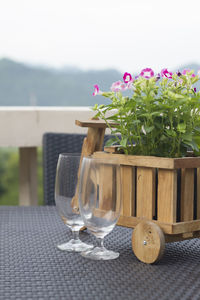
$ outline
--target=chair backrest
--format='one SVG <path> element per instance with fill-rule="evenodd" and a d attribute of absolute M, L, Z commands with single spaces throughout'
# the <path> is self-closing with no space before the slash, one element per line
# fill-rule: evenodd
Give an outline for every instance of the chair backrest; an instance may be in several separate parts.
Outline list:
<path fill-rule="evenodd" d="M 56 169 L 59 153 L 81 153 L 83 141 L 86 135 L 82 134 L 78 134 L 56 133 L 45 133 L 43 136 L 43 177 L 44 199 L 44 205 L 55 205 L 54 193 L 55 185 L 55 181 Z M 104 144 L 112 136 L 110 135 L 105 135 Z"/>

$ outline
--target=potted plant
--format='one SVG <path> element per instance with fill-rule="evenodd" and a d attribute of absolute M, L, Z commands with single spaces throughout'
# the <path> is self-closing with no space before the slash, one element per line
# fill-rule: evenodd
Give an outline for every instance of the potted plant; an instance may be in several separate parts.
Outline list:
<path fill-rule="evenodd" d="M 164 68 L 160 74 L 155 75 L 152 69 L 146 68 L 134 79 L 131 74 L 126 72 L 123 77 L 123 81 L 118 81 L 112 84 L 110 92 L 102 92 L 96 84 L 93 96 L 101 95 L 109 99 L 107 105 L 94 105 L 95 116 L 102 120 L 78 123 L 82 126 L 88 126 L 88 141 L 83 147 L 83 153 L 92 153 L 96 157 L 102 157 L 109 161 L 112 155 L 121 165 L 123 209 L 118 225 L 135 228 L 132 238 L 133 251 L 140 260 L 147 263 L 152 263 L 160 259 L 163 253 L 165 241 L 175 241 L 200 236 L 200 157 L 198 157 L 200 149 L 200 92 L 196 89 L 195 84 L 199 79 L 199 74 L 194 74 L 193 70 L 184 70 L 173 73 Z M 116 147 L 106 148 L 106 152 L 98 152 L 100 141 L 102 142 L 103 130 L 105 126 L 110 128 L 113 137 L 107 145 L 119 144 Z M 112 189 L 112 185 L 108 183 L 107 190 Z M 86 147 L 90 151 L 85 151 Z"/>
<path fill-rule="evenodd" d="M 93 110 L 97 111 L 96 116 L 104 120 L 110 128 L 114 138 L 110 141 L 109 145 L 117 142 L 125 154 L 158 156 L 161 157 L 186 157 L 188 150 L 193 151 L 195 156 L 198 156 L 200 145 L 200 94 L 195 87 L 195 83 L 199 80 L 199 76 L 194 74 L 193 71 L 187 70 L 179 71 L 173 74 L 166 69 L 163 69 L 160 74 L 154 75 L 153 69 L 147 68 L 141 71 L 140 75 L 134 79 L 130 73 L 125 73 L 123 77 L 123 81 L 118 81 L 112 84 L 110 92 L 101 92 L 96 84 L 94 95 L 101 95 L 112 100 L 106 105 L 95 105 Z M 113 121 L 118 124 L 113 130 L 108 121 Z M 122 95 L 125 91 L 129 91 L 129 95 Z M 107 116 L 108 112 L 113 112 L 111 116 Z M 118 134 L 122 135 L 120 140 Z"/>

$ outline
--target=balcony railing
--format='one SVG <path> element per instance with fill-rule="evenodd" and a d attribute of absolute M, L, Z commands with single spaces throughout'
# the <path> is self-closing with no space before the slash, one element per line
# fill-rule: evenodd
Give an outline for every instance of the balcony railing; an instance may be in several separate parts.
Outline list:
<path fill-rule="evenodd" d="M 88 107 L 0 107 L 0 147 L 19 147 L 19 205 L 37 205 L 38 201 L 37 196 L 37 147 L 42 146 L 42 137 L 45 132 L 81 133 L 86 133 L 87 129 L 79 127 L 75 125 L 75 119 L 86 120 L 92 117 L 95 113 Z"/>

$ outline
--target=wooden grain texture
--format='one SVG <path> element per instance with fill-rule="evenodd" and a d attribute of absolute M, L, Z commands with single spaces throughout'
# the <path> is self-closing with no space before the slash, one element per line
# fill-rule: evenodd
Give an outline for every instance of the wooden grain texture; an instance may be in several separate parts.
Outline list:
<path fill-rule="evenodd" d="M 135 216 L 135 168 L 131 166 L 127 166 L 121 165 L 121 178 L 122 198 L 122 214 L 125 216 Z"/>
<path fill-rule="evenodd" d="M 137 217 L 145 217 L 151 220 L 155 214 L 155 170 L 154 168 L 150 168 L 138 167 L 137 170 L 137 180 L 136 182 L 137 186 L 136 191 L 137 189 L 137 194 L 136 199 L 137 203 L 136 208 L 137 206 L 137 211 L 136 213 Z"/>
<path fill-rule="evenodd" d="M 200 168 L 197 168 L 197 219 L 200 219 Z"/>
<path fill-rule="evenodd" d="M 84 156 L 86 157 L 92 154 L 93 154 L 94 151 L 99 151 L 102 149 L 104 138 L 105 132 L 105 128 L 88 128 L 88 131 L 87 136 L 84 140 L 83 142 L 81 155 L 79 168 L 78 173 L 78 181 L 75 195 L 74 196 L 72 202 L 72 206 L 74 210 L 77 210 L 78 208 L 78 193 L 79 183 L 80 173 L 82 162 L 82 160 Z"/>
<path fill-rule="evenodd" d="M 125 165 L 129 165 L 141 167 L 148 167 L 166 169 L 170 169 L 172 170 L 180 168 L 187 168 L 200 167 L 200 157 L 193 158 L 193 157 L 180 158 L 174 159 L 176 158 L 168 158 L 149 156 L 138 156 L 134 155 L 116 154 L 101 152 L 95 152 L 94 155 L 96 157 L 108 159 L 112 157 L 112 156 L 121 164 Z"/>
<path fill-rule="evenodd" d="M 194 170 L 193 168 L 190 168 L 186 169 L 181 169 L 181 221 L 189 221 L 193 220 L 194 212 Z"/>
<path fill-rule="evenodd" d="M 115 210 L 115 201 L 116 193 L 115 186 L 116 188 L 115 182 L 116 178 L 115 177 L 116 175 L 113 168 L 113 165 L 106 165 L 102 164 L 104 165 L 100 165 L 99 176 L 99 208 L 102 210 Z"/>
<path fill-rule="evenodd" d="M 99 128 L 107 128 L 108 126 L 104 120 L 92 119 L 94 120 L 89 120 L 85 121 L 75 120 L 75 124 L 78 126 L 82 127 Z M 109 126 L 114 127 L 119 124 L 117 123 L 111 122 L 107 122 L 109 123 Z"/>
<path fill-rule="evenodd" d="M 193 221 L 179 222 L 172 224 L 172 232 L 170 233 L 174 234 L 177 234 L 191 232 L 200 231 L 200 220 L 191 220 Z"/>
<path fill-rule="evenodd" d="M 132 248 L 134 253 L 139 260 L 145 263 L 151 264 L 156 262 L 160 260 L 162 257 L 164 253 L 165 245 L 165 240 L 164 235 L 162 231 L 159 226 L 152 222 L 148 221 L 143 221 L 138 224 L 133 232 L 132 237 Z"/>
<path fill-rule="evenodd" d="M 37 148 L 33 147 L 22 147 L 24 148 L 19 148 L 19 185 L 19 205 L 22 206 L 34 206 L 38 205 L 37 188 Z"/>
<path fill-rule="evenodd" d="M 158 183 L 157 204 L 157 217 L 160 222 L 172 223 L 176 222 L 177 197 L 177 173 L 175 170 L 171 170 L 159 169 L 158 172 Z"/>

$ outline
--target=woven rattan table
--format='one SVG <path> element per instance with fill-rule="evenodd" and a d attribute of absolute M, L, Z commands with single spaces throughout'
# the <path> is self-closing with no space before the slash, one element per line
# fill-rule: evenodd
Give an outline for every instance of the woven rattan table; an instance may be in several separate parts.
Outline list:
<path fill-rule="evenodd" d="M 165 254 L 162 260 L 157 265 L 149 265 L 141 263 L 133 254 L 131 246 L 131 239 L 132 229 L 116 227 L 112 233 L 105 238 L 105 245 L 110 249 L 120 251 L 120 258 L 110 261 L 94 261 L 88 260 L 75 253 L 60 252 L 55 245 L 69 239 L 70 232 L 62 222 L 57 214 L 55 207 L 46 207 L 0 207 L 0 299 L 4 300 L 11 299 L 81 299 L 123 299 L 147 300 L 166 299 L 200 299 L 200 240 L 194 239 L 182 242 L 167 244 Z M 95 241 L 86 233 L 81 233 L 81 240 Z"/>

